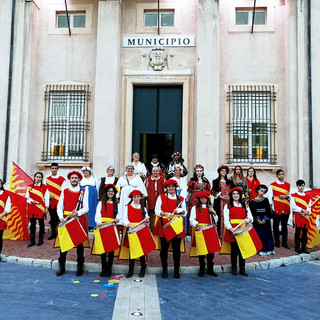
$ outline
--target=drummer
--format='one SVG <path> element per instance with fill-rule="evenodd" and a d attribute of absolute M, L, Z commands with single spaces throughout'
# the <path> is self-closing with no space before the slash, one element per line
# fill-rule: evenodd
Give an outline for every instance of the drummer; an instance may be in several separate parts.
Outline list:
<path fill-rule="evenodd" d="M 97 206 L 95 218 L 95 222 L 97 227 L 101 227 L 105 223 L 113 221 L 118 224 L 119 220 L 117 217 L 118 209 L 118 204 L 116 196 L 117 192 L 116 187 L 112 184 L 108 184 L 103 187 L 101 200 Z M 106 260 L 107 253 L 100 254 L 102 270 L 99 277 L 111 277 L 114 255 L 114 251 L 110 251 L 108 254 L 108 263 Z"/>
<path fill-rule="evenodd" d="M 229 191 L 230 201 L 229 199 L 229 204 L 224 207 L 224 224 L 225 226 L 223 238 L 223 242 L 228 242 L 231 246 L 231 261 L 232 273 L 234 276 L 238 276 L 237 265 L 237 256 L 239 256 L 239 273 L 244 276 L 248 276 L 248 275 L 245 269 L 245 260 L 242 256 L 238 245 L 233 233 L 236 229 L 235 227 L 241 222 L 248 223 L 252 223 L 253 219 L 250 209 L 246 205 L 242 197 L 242 192 L 240 188 L 235 187 Z"/>
<path fill-rule="evenodd" d="M 123 214 L 122 221 L 124 226 L 128 228 L 133 229 L 137 227 L 139 223 L 144 224 L 149 223 L 149 216 L 147 212 L 146 208 L 141 205 L 141 200 L 143 199 L 143 195 L 141 191 L 135 188 L 129 195 L 131 199 L 129 203 L 125 207 Z M 129 278 L 133 276 L 135 261 L 136 260 L 129 257 L 129 270 L 127 274 L 126 273 L 126 278 Z M 140 263 L 141 267 L 139 277 L 144 277 L 146 268 L 145 255 L 140 257 Z M 120 252 L 125 245 L 127 234 L 126 235 L 127 228 L 124 232 L 124 238 L 122 242 Z"/>
<path fill-rule="evenodd" d="M 192 234 L 194 238 L 194 228 L 202 226 L 207 225 L 217 224 L 218 220 L 218 215 L 213 209 L 209 200 L 211 196 L 209 192 L 205 191 L 201 191 L 196 195 L 197 201 L 196 205 L 192 207 L 190 214 L 190 225 L 193 227 Z M 214 272 L 213 268 L 214 264 L 213 261 L 214 253 L 207 253 L 207 274 L 216 277 L 218 276 L 216 272 Z M 199 277 L 203 277 L 205 273 L 205 259 L 205 255 L 198 255 L 200 270 L 198 274 Z M 214 239 L 209 239 L 212 241 Z"/>
<path fill-rule="evenodd" d="M 178 186 L 177 180 L 169 179 L 164 183 L 164 187 L 168 190 L 163 194 L 158 197 L 156 202 L 155 211 L 157 218 L 155 219 L 154 232 L 155 239 L 157 243 L 157 249 L 160 249 L 160 255 L 162 267 L 162 278 L 168 278 L 168 271 L 167 267 L 168 253 L 170 242 L 171 242 L 173 252 L 174 268 L 174 277 L 179 280 L 180 276 L 180 270 L 181 244 L 183 244 L 180 239 L 185 239 L 186 235 L 184 228 L 182 232 L 175 236 L 172 240 L 168 241 L 166 239 L 163 232 L 162 226 L 166 224 L 170 220 L 179 216 L 186 217 L 186 208 L 184 199 L 176 194 L 176 189 Z M 160 244 L 156 239 L 160 238 Z"/>

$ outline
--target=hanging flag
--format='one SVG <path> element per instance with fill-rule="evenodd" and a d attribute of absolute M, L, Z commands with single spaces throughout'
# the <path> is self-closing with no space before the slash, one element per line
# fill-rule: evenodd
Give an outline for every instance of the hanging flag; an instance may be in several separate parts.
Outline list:
<path fill-rule="evenodd" d="M 318 229 L 316 225 L 316 220 L 318 215 L 320 218 L 320 189 L 316 189 L 304 192 L 310 196 L 312 205 L 311 210 L 311 214 L 309 217 L 310 228 L 308 229 L 308 233 L 307 237 L 308 239 L 307 246 L 308 248 L 312 248 L 320 243 L 320 234 Z"/>
<path fill-rule="evenodd" d="M 9 189 L 11 200 L 11 210 L 8 216 L 8 221 L 7 228 L 4 232 L 3 238 L 13 240 L 29 240 L 28 226 L 27 209 L 27 204 L 25 196 L 27 186 L 31 184 L 33 181 L 20 167 L 13 162 Z"/>
<path fill-rule="evenodd" d="M 164 235 L 167 241 L 169 241 L 179 234 L 183 232 L 183 218 L 180 216 L 176 217 L 175 219 L 175 217 L 171 220 L 167 224 L 163 226 L 163 229 Z"/>

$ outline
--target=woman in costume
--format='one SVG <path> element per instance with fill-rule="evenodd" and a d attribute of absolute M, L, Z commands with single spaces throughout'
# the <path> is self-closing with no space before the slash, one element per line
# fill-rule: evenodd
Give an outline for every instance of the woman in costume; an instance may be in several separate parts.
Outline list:
<path fill-rule="evenodd" d="M 102 197 L 101 201 L 99 202 L 97 206 L 95 218 L 96 226 L 99 227 L 103 226 L 103 224 L 113 221 L 118 224 L 119 220 L 117 217 L 118 209 L 118 204 L 116 196 L 117 190 L 113 184 L 108 184 L 110 185 L 105 185 L 103 190 Z M 114 251 L 110 251 L 110 252 L 104 253 L 100 255 L 101 261 L 102 270 L 100 274 L 101 277 L 107 277 L 111 276 L 114 256 Z M 108 263 L 106 258 L 108 253 Z"/>
<path fill-rule="evenodd" d="M 230 243 L 231 247 L 231 261 L 232 273 L 235 277 L 238 275 L 237 266 L 237 258 L 239 255 L 239 273 L 244 276 L 248 276 L 248 275 L 245 269 L 245 260 L 242 256 L 237 242 L 233 234 L 236 229 L 235 227 L 241 222 L 245 220 L 245 223 L 251 223 L 253 220 L 252 215 L 249 208 L 247 208 L 242 196 L 242 191 L 239 187 L 235 187 L 229 191 L 230 200 L 228 205 L 224 206 L 224 226 L 225 226 L 223 238 L 223 242 Z"/>
<path fill-rule="evenodd" d="M 212 181 L 212 193 L 215 199 L 214 204 L 214 209 L 217 213 L 218 217 L 217 227 L 217 231 L 220 238 L 222 237 L 224 224 L 223 221 L 223 211 L 225 206 L 229 201 L 229 192 L 234 186 L 232 181 L 228 179 L 227 175 L 229 172 L 229 167 L 222 165 L 217 170 L 218 174 L 218 178 Z"/>
<path fill-rule="evenodd" d="M 130 229 L 134 229 L 139 225 L 143 223 L 145 224 L 149 223 L 149 216 L 147 212 L 146 208 L 141 205 L 141 200 L 143 199 L 143 195 L 140 190 L 134 189 L 129 195 L 131 200 L 126 207 L 123 216 L 123 225 Z M 126 275 L 126 279 L 132 277 L 134 271 L 135 259 L 133 259 L 129 255 L 129 270 Z M 141 268 L 139 273 L 139 277 L 144 277 L 146 268 L 146 259 L 144 254 L 140 258 L 140 262 Z M 122 242 L 121 249 L 126 245 L 127 230 L 124 230 L 124 238 Z"/>
<path fill-rule="evenodd" d="M 83 177 L 80 182 L 80 186 L 81 190 L 88 186 L 89 194 L 88 193 L 89 204 L 88 219 L 88 223 L 89 231 L 93 229 L 96 225 L 95 220 L 96 209 L 98 200 L 98 193 L 99 189 L 98 185 L 98 181 L 94 175 L 93 176 L 93 172 L 92 168 L 88 167 L 82 167 L 81 172 L 83 175 Z"/>
<path fill-rule="evenodd" d="M 254 219 L 253 224 L 254 227 L 263 245 L 262 249 L 259 253 L 260 256 L 267 256 L 275 254 L 274 249 L 274 244 L 272 234 L 271 225 L 270 221 L 272 217 L 272 214 L 270 204 L 268 198 L 264 197 L 268 190 L 268 186 L 261 184 L 256 189 L 257 197 L 252 200 L 249 204 L 250 209 Z"/>
<path fill-rule="evenodd" d="M 194 228 L 197 228 L 201 226 L 206 226 L 216 224 L 218 220 L 217 213 L 213 209 L 210 202 L 210 192 L 202 191 L 197 193 L 196 197 L 197 201 L 196 205 L 192 207 L 191 211 L 190 220 L 190 224 L 193 228 L 192 236 L 194 237 Z M 207 274 L 215 277 L 219 276 L 213 270 L 214 263 L 213 262 L 214 252 L 208 252 L 206 256 L 207 258 Z M 199 277 L 203 277 L 205 272 L 205 255 L 198 255 L 200 270 L 198 274 Z M 219 242 L 218 235 L 216 238 L 212 238 L 208 239 L 211 243 L 215 241 Z M 196 244 L 196 246 L 200 244 Z M 193 241 L 190 242 L 193 243 Z"/>
<path fill-rule="evenodd" d="M 190 220 L 190 213 L 192 208 L 196 205 L 197 201 L 197 194 L 202 191 L 206 191 L 210 192 L 211 188 L 210 182 L 208 180 L 205 176 L 204 173 L 204 168 L 201 164 L 197 164 L 194 168 L 194 174 L 193 176 L 188 183 L 188 189 L 187 189 L 189 193 L 188 208 L 188 217 Z M 191 234 L 191 228 L 188 228 L 188 233 Z"/>
<path fill-rule="evenodd" d="M 180 268 L 181 246 L 184 253 L 184 239 L 181 244 L 181 240 L 185 238 L 186 234 L 183 220 L 179 226 L 182 231 L 174 236 L 169 242 L 166 238 L 163 227 L 169 222 L 180 216 L 185 217 L 186 215 L 186 207 L 184 199 L 176 193 L 178 185 L 177 181 L 173 179 L 169 179 L 163 184 L 167 189 L 166 193 L 159 196 L 156 202 L 155 212 L 156 216 L 154 230 L 154 234 L 157 245 L 157 249 L 160 249 L 160 255 L 162 267 L 162 278 L 168 278 L 168 268 L 167 270 L 168 262 L 168 252 L 170 244 L 171 244 L 173 252 L 174 268 L 174 277 L 178 280 L 180 277 Z"/>
<path fill-rule="evenodd" d="M 143 181 L 146 177 L 147 175 L 147 170 L 145 164 L 140 161 L 140 154 L 137 152 L 135 152 L 132 156 L 133 161 L 132 162 L 133 166 L 134 164 L 134 173 L 140 176 L 140 177 Z"/>
<path fill-rule="evenodd" d="M 245 203 L 248 203 L 249 199 L 248 188 L 247 181 L 243 174 L 243 170 L 242 170 L 241 166 L 237 165 L 238 166 L 235 166 L 233 175 L 231 178 L 231 179 L 233 182 L 234 186 L 240 188 L 242 192 L 242 196 L 244 200 Z"/>
<path fill-rule="evenodd" d="M 260 181 L 258 179 L 256 175 L 256 170 L 252 167 L 250 167 L 247 172 L 247 177 L 246 177 L 248 189 L 249 198 L 249 202 L 250 202 L 258 196 L 256 190 L 256 188 L 260 185 Z"/>
<path fill-rule="evenodd" d="M 3 246 L 3 236 L 4 230 L 8 229 L 7 228 L 7 219 L 8 215 L 11 210 L 11 198 L 9 192 L 4 189 L 3 184 L 3 182 L 0 178 L 0 263 L 1 261 L 1 254 Z"/>
<path fill-rule="evenodd" d="M 28 186 L 26 191 L 26 195 L 28 206 L 28 214 L 30 221 L 30 241 L 27 247 L 35 245 L 36 222 L 38 219 L 39 227 L 39 240 L 36 246 L 40 246 L 44 243 L 43 238 L 45 230 L 44 219 L 48 212 L 49 202 L 49 192 L 47 186 L 43 182 L 43 172 L 36 172 L 34 176 L 34 183 Z"/>
<path fill-rule="evenodd" d="M 104 191 L 104 187 L 107 185 L 111 184 L 115 186 L 117 183 L 118 179 L 119 178 L 115 176 L 115 168 L 111 165 L 107 167 L 106 172 L 107 173 L 106 176 L 101 178 L 99 190 L 99 200 L 103 199 L 102 198 L 102 195 Z"/>

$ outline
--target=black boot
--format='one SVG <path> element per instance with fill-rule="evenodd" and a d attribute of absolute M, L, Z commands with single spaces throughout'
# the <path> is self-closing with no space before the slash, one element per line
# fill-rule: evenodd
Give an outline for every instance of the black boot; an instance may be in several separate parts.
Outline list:
<path fill-rule="evenodd" d="M 202 255 L 198 256 L 200 269 L 198 275 L 198 277 L 204 277 L 205 271 L 205 262 L 204 257 L 205 256 Z"/>
<path fill-rule="evenodd" d="M 44 241 L 43 240 L 43 233 L 39 233 L 39 240 L 37 244 L 37 246 L 39 246 L 43 245 Z"/>
<path fill-rule="evenodd" d="M 55 227 L 51 226 L 52 233 L 50 237 L 49 236 L 48 240 L 52 240 L 56 238 L 57 236 L 56 225 Z"/>
<path fill-rule="evenodd" d="M 80 257 L 82 258 L 78 258 L 77 263 L 77 269 L 76 276 L 81 276 L 83 275 L 83 271 L 84 257 Z"/>
<path fill-rule="evenodd" d="M 239 258 L 239 273 L 244 276 L 248 276 L 248 275 L 245 269 L 245 261 L 242 257 L 240 253 Z"/>
<path fill-rule="evenodd" d="M 163 269 L 162 272 L 162 277 L 163 279 L 167 279 L 168 277 L 168 270 L 167 266 L 161 268 Z"/>
<path fill-rule="evenodd" d="M 129 270 L 127 274 L 126 273 L 126 278 L 131 278 L 133 276 L 135 261 L 134 259 L 130 259 L 129 262 Z"/>
<path fill-rule="evenodd" d="M 208 254 L 207 257 L 207 274 L 213 276 L 213 277 L 217 277 L 218 275 L 213 269 L 214 265 L 213 260 L 213 254 Z"/>
<path fill-rule="evenodd" d="M 109 252 L 108 255 L 108 260 L 107 264 L 106 275 L 104 276 L 109 277 L 110 277 L 112 273 L 112 269 L 114 256 L 114 252 L 112 251 L 113 252 Z"/>
<path fill-rule="evenodd" d="M 174 278 L 176 279 L 180 279 L 180 264 L 178 263 L 174 263 Z"/>
<path fill-rule="evenodd" d="M 35 241 L 35 232 L 30 232 L 30 240 L 28 245 L 26 246 L 29 247 L 34 246 L 36 244 Z"/>
<path fill-rule="evenodd" d="M 302 242 L 301 252 L 303 253 L 310 254 L 310 253 L 307 249 L 306 247 L 307 243 L 308 242 Z"/>
<path fill-rule="evenodd" d="M 66 272 L 65 265 L 66 260 L 66 256 L 63 254 L 61 255 L 60 253 L 59 262 L 59 267 L 56 273 L 56 276 L 60 276 L 64 274 Z"/>
<path fill-rule="evenodd" d="M 101 262 L 102 270 L 100 274 L 100 277 L 106 277 L 107 271 L 106 253 L 104 253 L 100 255 L 101 259 Z"/>
<path fill-rule="evenodd" d="M 231 263 L 232 275 L 236 276 L 238 275 L 237 266 L 237 255 L 231 253 Z"/>

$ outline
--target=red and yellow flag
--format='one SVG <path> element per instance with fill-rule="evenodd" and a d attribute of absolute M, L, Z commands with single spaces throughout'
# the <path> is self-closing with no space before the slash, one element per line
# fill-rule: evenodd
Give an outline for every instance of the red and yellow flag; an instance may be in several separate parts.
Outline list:
<path fill-rule="evenodd" d="M 119 235 L 117 229 L 115 225 L 111 224 L 94 230 L 94 239 L 91 254 L 96 255 L 100 255 L 104 253 L 114 251 L 118 249 L 119 249 L 120 242 Z"/>
<path fill-rule="evenodd" d="M 176 219 L 174 215 L 173 220 L 172 220 L 165 225 L 164 224 L 163 230 L 166 240 L 169 241 L 182 232 L 183 232 L 183 218 L 180 216 L 176 217 Z"/>
<path fill-rule="evenodd" d="M 221 247 L 218 235 L 214 226 L 212 227 L 207 229 L 201 230 L 196 230 L 195 233 L 196 249 L 197 255 L 206 255 L 209 253 L 213 253 L 219 251 L 220 251 Z"/>
<path fill-rule="evenodd" d="M 308 248 L 312 248 L 320 243 L 320 235 L 319 231 L 316 226 L 316 219 L 317 215 L 318 215 L 320 219 L 320 189 L 313 189 L 315 190 L 306 191 L 305 193 L 309 195 L 311 199 L 312 205 L 311 210 L 311 214 L 309 217 L 310 228 L 308 230 L 308 236 L 307 234 L 308 239 L 307 246 Z"/>
<path fill-rule="evenodd" d="M 27 209 L 27 205 L 25 195 L 27 186 L 31 184 L 33 181 L 20 167 L 13 162 L 9 188 L 10 192 L 11 202 L 11 210 L 8 216 L 7 230 L 4 231 L 3 239 L 20 240 L 25 240 L 29 239 L 28 226 Z"/>
<path fill-rule="evenodd" d="M 74 218 L 58 228 L 58 239 L 61 251 L 62 252 L 68 251 L 69 250 L 77 246 L 87 240 L 87 235 L 78 219 Z"/>
<path fill-rule="evenodd" d="M 136 232 L 135 232 L 128 234 L 129 244 L 130 253 L 130 257 L 131 259 L 135 259 L 147 254 L 156 249 L 156 244 L 148 226 L 144 226 L 143 228 Z"/>

